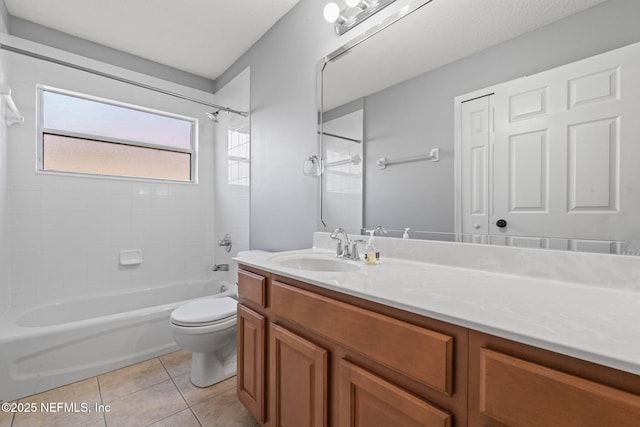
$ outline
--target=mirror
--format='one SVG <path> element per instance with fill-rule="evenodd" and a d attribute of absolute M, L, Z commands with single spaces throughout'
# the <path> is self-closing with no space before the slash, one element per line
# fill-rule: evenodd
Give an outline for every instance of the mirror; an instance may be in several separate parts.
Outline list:
<path fill-rule="evenodd" d="M 454 106 L 457 97 L 560 66 L 628 44 L 630 40 L 612 35 L 603 43 L 603 34 L 592 31 L 594 16 L 605 26 L 615 25 L 613 8 L 634 8 L 601 0 L 551 1 L 512 0 L 507 8 L 501 1 L 460 0 L 455 2 L 436 0 L 421 0 L 410 4 L 378 25 L 322 59 L 319 65 L 320 123 L 322 157 L 326 167 L 322 177 L 321 221 L 326 231 L 341 227 L 356 232 L 382 224 L 395 237 L 400 237 L 405 228 L 411 228 L 410 237 L 479 242 L 629 254 L 640 250 L 613 239 L 600 242 L 591 237 L 550 235 L 541 230 L 518 236 L 507 236 L 493 218 L 493 230 L 477 233 L 460 229 L 459 188 L 455 174 L 462 161 L 456 157 Z M 460 231 L 473 234 L 469 236 L 455 235 Z M 580 239 L 580 246 L 566 238 Z"/>

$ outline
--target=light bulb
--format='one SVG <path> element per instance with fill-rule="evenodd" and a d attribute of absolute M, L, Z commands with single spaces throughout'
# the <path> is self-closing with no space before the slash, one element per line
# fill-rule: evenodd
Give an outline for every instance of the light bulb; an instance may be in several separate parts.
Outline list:
<path fill-rule="evenodd" d="M 340 10 L 339 6 L 335 3 L 331 2 L 326 5 L 324 9 L 324 17 L 327 22 L 332 23 L 337 21 L 340 15 Z"/>
<path fill-rule="evenodd" d="M 361 0 L 345 0 L 347 6 L 352 7 L 357 7 L 361 2 Z"/>

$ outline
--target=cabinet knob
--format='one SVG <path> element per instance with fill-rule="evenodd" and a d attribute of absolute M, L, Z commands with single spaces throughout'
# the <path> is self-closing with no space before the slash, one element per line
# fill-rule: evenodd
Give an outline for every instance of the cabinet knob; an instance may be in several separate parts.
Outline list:
<path fill-rule="evenodd" d="M 496 221 L 496 226 L 500 228 L 503 228 L 507 226 L 507 221 L 503 219 L 500 219 Z"/>

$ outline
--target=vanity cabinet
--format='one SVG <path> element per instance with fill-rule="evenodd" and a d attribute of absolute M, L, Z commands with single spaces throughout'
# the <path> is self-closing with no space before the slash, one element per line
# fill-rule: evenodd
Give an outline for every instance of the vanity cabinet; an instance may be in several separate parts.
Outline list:
<path fill-rule="evenodd" d="M 241 266 L 239 285 L 239 313 L 246 311 L 245 303 L 264 314 L 268 336 L 263 354 L 255 354 L 242 346 L 254 347 L 251 341 L 238 339 L 238 370 L 246 375 L 256 364 L 247 360 L 247 354 L 266 361 L 264 408 L 264 418 L 255 417 L 265 426 L 358 426 L 395 427 L 399 425 L 437 427 L 466 426 L 467 392 L 466 388 L 467 350 L 467 330 L 364 300 L 324 289 L 285 277 Z M 248 286 L 248 278 L 264 277 L 264 304 L 258 307 L 254 286 Z M 238 396 L 247 387 L 239 377 Z"/>
<path fill-rule="evenodd" d="M 238 364 L 238 396 L 264 426 L 296 426 L 379 427 L 392 426 L 465 427 L 640 426 L 640 376 L 446 323 L 274 274 L 255 270 L 240 272 Z"/>

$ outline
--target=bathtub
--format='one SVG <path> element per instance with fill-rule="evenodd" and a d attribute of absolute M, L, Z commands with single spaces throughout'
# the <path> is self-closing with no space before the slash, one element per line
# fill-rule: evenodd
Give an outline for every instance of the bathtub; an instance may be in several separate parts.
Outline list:
<path fill-rule="evenodd" d="M 52 303 L 20 311 L 9 312 L 0 319 L 0 402 L 7 401 L 37 393 L 97 375 L 179 349 L 172 337 L 169 325 L 169 315 L 174 309 L 190 300 L 206 297 L 236 296 L 237 286 L 219 281 L 201 281 L 188 283 L 180 283 Z"/>

